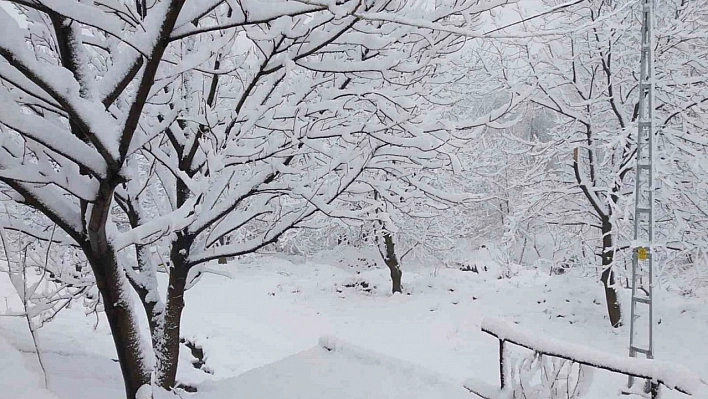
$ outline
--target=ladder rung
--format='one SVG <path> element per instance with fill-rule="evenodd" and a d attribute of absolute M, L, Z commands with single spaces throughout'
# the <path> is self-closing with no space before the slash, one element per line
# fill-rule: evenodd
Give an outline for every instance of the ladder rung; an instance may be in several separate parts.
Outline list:
<path fill-rule="evenodd" d="M 640 169 L 651 169 L 651 164 L 639 164 L 636 166 Z"/>
<path fill-rule="evenodd" d="M 648 304 L 652 304 L 650 303 L 652 302 L 650 298 L 642 297 L 633 297 L 632 299 L 637 302 Z"/>
<path fill-rule="evenodd" d="M 630 346 L 630 351 L 632 351 L 636 353 L 640 353 L 649 356 L 652 354 L 650 350 L 645 349 L 632 346 Z"/>
<path fill-rule="evenodd" d="M 649 208 L 641 207 L 637 207 L 636 210 L 636 212 L 649 212 L 652 210 Z"/>

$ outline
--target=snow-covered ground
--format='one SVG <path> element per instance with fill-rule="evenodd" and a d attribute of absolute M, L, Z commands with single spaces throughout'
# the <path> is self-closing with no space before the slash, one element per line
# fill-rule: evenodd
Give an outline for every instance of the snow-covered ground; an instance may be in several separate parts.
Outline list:
<path fill-rule="evenodd" d="M 459 397 L 463 381 L 471 377 L 493 384 L 498 382 L 497 341 L 479 330 L 482 317 L 501 316 L 536 333 L 622 355 L 626 354 L 628 328 L 611 329 L 607 320 L 602 288 L 595 279 L 571 274 L 550 276 L 538 271 L 522 270 L 510 278 L 498 279 L 491 263 L 486 273 L 482 267 L 491 261 L 481 253 L 473 253 L 470 258 L 480 266 L 480 273 L 454 269 L 410 268 L 404 271 L 405 294 L 390 296 L 387 269 L 377 268 L 355 270 L 330 259 L 299 260 L 265 256 L 228 264 L 230 278 L 209 274 L 187 293 L 182 335 L 202 347 L 206 357 L 201 370 L 193 368 L 191 351 L 183 345 L 178 380 L 199 387 L 195 399 L 329 397 L 339 385 L 341 398 L 413 398 Z M 41 389 L 42 378 L 24 318 L 0 316 L 0 399 L 54 399 L 123 398 L 119 369 L 106 323 L 94 315 L 86 316 L 78 303 L 37 332 L 51 392 Z M 656 358 L 688 367 L 708 381 L 708 313 L 705 299 L 685 297 L 661 290 L 657 299 Z M 326 351 L 316 345 L 320 336 L 334 336 L 366 352 L 382 354 L 388 360 L 361 364 L 361 357 Z M 596 371 L 588 399 L 615 397 L 626 382 L 624 377 Z M 13 290 L 4 277 L 0 277 L 0 302 L 16 307 Z M 302 384 L 295 390 L 293 381 L 319 377 L 330 385 Z M 664 399 L 685 397 L 674 392 L 665 392 Z M 275 396 L 284 389 L 292 395 Z M 381 376 L 382 370 L 390 370 L 390 375 Z"/>

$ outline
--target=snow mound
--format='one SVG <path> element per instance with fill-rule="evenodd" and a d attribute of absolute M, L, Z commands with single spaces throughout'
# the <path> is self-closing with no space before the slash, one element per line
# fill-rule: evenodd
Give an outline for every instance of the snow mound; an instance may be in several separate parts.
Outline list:
<path fill-rule="evenodd" d="M 199 386 L 194 399 L 225 399 L 237 396 L 243 399 L 258 398 L 281 399 L 330 399 L 334 397 L 345 397 L 349 399 L 426 399 L 434 398 L 458 399 L 470 399 L 470 393 L 459 383 L 449 381 L 438 375 L 421 367 L 357 347 L 333 337 L 328 336 L 320 339 L 318 346 L 301 352 L 266 366 L 251 370 L 237 377 L 213 382 L 207 382 Z"/>

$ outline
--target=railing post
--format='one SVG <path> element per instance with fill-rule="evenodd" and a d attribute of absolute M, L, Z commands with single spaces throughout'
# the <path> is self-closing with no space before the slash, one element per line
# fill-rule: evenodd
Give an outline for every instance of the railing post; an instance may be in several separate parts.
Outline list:
<path fill-rule="evenodd" d="M 656 382 L 652 380 L 652 381 L 649 382 L 650 386 L 650 390 L 651 398 L 654 399 L 658 399 L 659 397 L 659 391 L 660 387 L 659 383 Z"/>
<path fill-rule="evenodd" d="M 505 379 L 505 340 L 501 339 L 499 341 L 499 365 L 500 383 L 500 389 L 504 391 L 506 382 Z"/>

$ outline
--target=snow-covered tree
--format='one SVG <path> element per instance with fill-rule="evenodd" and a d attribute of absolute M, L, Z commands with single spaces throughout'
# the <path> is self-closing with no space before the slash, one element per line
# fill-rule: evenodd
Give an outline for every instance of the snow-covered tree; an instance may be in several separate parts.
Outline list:
<path fill-rule="evenodd" d="M 168 389 L 175 386 L 184 291 L 199 278 L 201 265 L 217 258 L 251 253 L 270 244 L 317 213 L 344 219 L 368 219 L 370 211 L 339 206 L 338 198 L 362 185 L 377 186 L 368 175 L 381 173 L 418 191 L 434 193 L 435 189 L 414 173 L 418 169 L 451 168 L 458 129 L 429 116 L 435 88 L 429 80 L 443 67 L 439 56 L 460 48 L 460 33 L 473 36 L 476 16 L 504 2 L 423 2 L 380 0 L 332 2 L 302 1 L 83 1 L 33 2 L 11 1 L 19 16 L 0 8 L 0 178 L 12 200 L 44 215 L 79 247 L 90 266 L 112 332 L 128 398 L 149 396 L 151 380 Z M 166 299 L 158 296 L 154 253 L 168 256 L 169 284 Z M 132 298 L 133 289 L 139 295 L 150 325 L 151 344 L 141 333 Z M 30 233 L 28 226 L 16 225 L 18 231 Z"/>
<path fill-rule="evenodd" d="M 565 31 L 566 35 L 532 39 L 517 47 L 518 52 L 511 51 L 509 46 L 497 51 L 504 66 L 502 76 L 514 91 L 520 90 L 516 84 L 523 82 L 535 92 L 526 106 L 555 113 L 555 121 L 543 138 L 530 141 L 525 145 L 548 165 L 557 165 L 544 171 L 548 184 L 541 184 L 527 191 L 527 201 L 542 205 L 529 208 L 545 222 L 565 227 L 569 233 L 598 240 L 596 255 L 600 259 L 601 279 L 605 287 L 610 323 L 616 327 L 622 322 L 614 286 L 619 283 L 613 267 L 621 259 L 631 259 L 627 250 L 631 235 L 636 124 L 638 101 L 639 36 L 641 25 L 639 3 L 628 1 L 610 2 L 590 0 L 540 19 L 544 28 Z M 705 81 L 699 76 L 706 66 L 696 60 L 705 52 L 705 42 L 700 39 L 706 32 L 704 2 L 662 1 L 657 9 L 656 68 L 656 117 L 660 154 L 658 175 L 668 184 L 660 186 L 658 197 L 663 209 L 658 214 L 658 239 L 665 245 L 683 241 L 681 228 L 675 228 L 667 209 L 686 209 L 683 205 L 692 203 L 678 190 L 667 189 L 672 183 L 688 179 L 697 182 L 689 174 L 700 173 L 695 166 L 705 144 L 705 124 L 699 110 L 705 102 Z M 689 194 L 697 207 L 701 195 Z M 695 220 L 695 216 L 682 218 Z"/>

